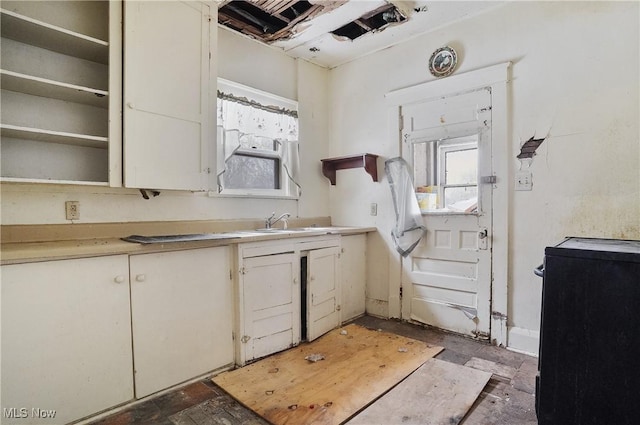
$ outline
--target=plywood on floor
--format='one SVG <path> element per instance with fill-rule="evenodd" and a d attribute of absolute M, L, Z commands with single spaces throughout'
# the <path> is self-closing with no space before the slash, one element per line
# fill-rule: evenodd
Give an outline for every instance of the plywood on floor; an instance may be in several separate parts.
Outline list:
<path fill-rule="evenodd" d="M 350 421 L 347 425 L 386 425 L 391 424 L 424 425 L 456 424 L 460 423 L 491 377 L 490 373 L 436 359 L 430 359 L 406 379 Z"/>
<path fill-rule="evenodd" d="M 484 371 L 491 373 L 499 378 L 501 377 L 509 381 L 514 377 L 516 373 L 516 369 L 514 367 L 475 357 L 472 357 L 469 361 L 465 363 L 465 366 L 476 369 Z"/>
<path fill-rule="evenodd" d="M 384 332 L 369 329 L 353 324 L 332 331 L 312 343 L 307 343 L 264 359 L 245 367 L 216 376 L 213 381 L 246 406 L 276 425 L 293 424 L 340 424 L 383 394 L 428 360 L 440 352 L 442 347 L 432 346 L 423 342 Z M 305 361 L 306 356 L 317 353 L 324 355 L 325 359 L 315 362 Z"/>

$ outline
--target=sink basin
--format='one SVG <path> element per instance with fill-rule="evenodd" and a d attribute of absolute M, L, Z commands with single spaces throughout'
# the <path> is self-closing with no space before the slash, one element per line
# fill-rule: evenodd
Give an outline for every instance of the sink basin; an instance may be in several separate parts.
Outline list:
<path fill-rule="evenodd" d="M 301 228 L 298 228 L 294 230 L 301 231 L 307 231 L 326 232 L 331 232 L 336 230 L 336 228 L 334 227 L 305 227 Z"/>
<path fill-rule="evenodd" d="M 285 229 L 279 228 L 264 228 L 256 229 L 255 232 L 266 233 L 287 233 L 310 232 L 323 232 L 327 233 L 336 229 L 332 227 L 299 227 L 297 228 L 289 228 Z"/>
<path fill-rule="evenodd" d="M 268 229 L 264 228 L 262 229 L 258 229 L 254 230 L 257 232 L 264 233 L 290 233 L 301 232 L 305 232 L 309 231 L 309 228 L 303 227 L 293 227 L 295 228 L 288 229 L 274 228 Z"/>

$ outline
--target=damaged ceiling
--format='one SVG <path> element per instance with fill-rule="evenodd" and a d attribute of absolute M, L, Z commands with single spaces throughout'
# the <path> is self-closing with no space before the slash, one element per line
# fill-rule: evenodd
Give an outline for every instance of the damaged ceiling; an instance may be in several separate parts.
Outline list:
<path fill-rule="evenodd" d="M 291 56 L 308 60 L 319 65 L 331 68 L 359 57 L 387 47 L 420 34 L 435 30 L 454 22 L 480 13 L 504 2 L 476 1 L 340 0 L 223 0 L 218 6 L 218 21 L 221 26 L 243 34 L 259 41 L 282 49 Z"/>

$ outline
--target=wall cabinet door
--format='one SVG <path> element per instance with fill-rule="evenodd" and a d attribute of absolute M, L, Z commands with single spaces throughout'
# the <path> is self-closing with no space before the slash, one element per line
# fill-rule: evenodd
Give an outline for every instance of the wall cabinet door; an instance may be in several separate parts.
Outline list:
<path fill-rule="evenodd" d="M 308 251 L 307 307 L 307 335 L 308 341 L 312 341 L 330 330 L 339 326 L 341 305 L 340 304 L 340 246 Z"/>
<path fill-rule="evenodd" d="M 343 323 L 364 314 L 365 313 L 366 263 L 366 234 L 360 234 L 356 235 L 342 236 L 341 241 L 342 252 L 341 259 L 341 292 L 342 296 L 341 305 L 341 322 Z"/>
<path fill-rule="evenodd" d="M 2 372 L 2 409 L 27 408 L 28 419 L 10 419 L 5 414 L 1 423 L 67 423 L 127 401 L 133 398 L 128 262 L 127 255 L 1 266 Z M 56 411 L 54 417 L 47 419 L 37 419 L 32 416 L 32 408 Z"/>
<path fill-rule="evenodd" d="M 286 349 L 297 344 L 300 339 L 300 298 L 299 273 L 299 256 L 293 253 L 285 253 L 243 259 L 243 264 L 241 268 L 240 295 L 241 304 L 240 345 L 240 364 Z"/>
<path fill-rule="evenodd" d="M 208 155 L 215 150 L 215 133 L 216 71 L 212 50 L 215 44 L 216 7 L 204 2 L 156 1 L 129 1 L 125 3 L 124 86 L 124 150 L 125 186 L 135 188 L 196 190 L 206 190 L 211 162 Z"/>
<path fill-rule="evenodd" d="M 232 317 L 233 313 L 229 247 L 216 247 L 200 249 L 150 254 L 134 255 L 130 257 L 133 346 L 135 373 L 136 397 L 140 398 L 229 364 L 233 363 Z"/>

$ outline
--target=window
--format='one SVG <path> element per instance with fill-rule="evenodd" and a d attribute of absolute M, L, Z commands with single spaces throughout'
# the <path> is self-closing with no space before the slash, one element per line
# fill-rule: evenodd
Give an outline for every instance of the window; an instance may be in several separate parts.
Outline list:
<path fill-rule="evenodd" d="M 478 201 L 478 135 L 464 137 L 433 141 L 415 143 L 413 147 L 414 151 L 414 176 L 416 188 L 416 195 L 422 212 L 446 212 L 477 213 Z"/>
<path fill-rule="evenodd" d="M 235 195 L 296 197 L 299 193 L 298 175 L 298 129 L 297 102 L 289 100 L 225 80 L 219 79 L 217 104 L 218 114 L 218 162 L 218 193 Z"/>

